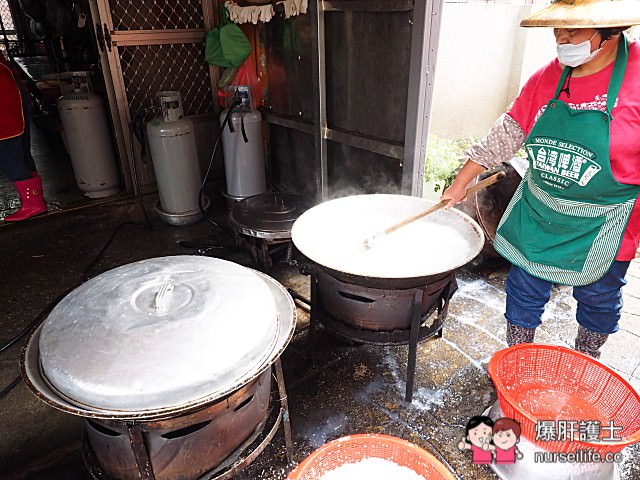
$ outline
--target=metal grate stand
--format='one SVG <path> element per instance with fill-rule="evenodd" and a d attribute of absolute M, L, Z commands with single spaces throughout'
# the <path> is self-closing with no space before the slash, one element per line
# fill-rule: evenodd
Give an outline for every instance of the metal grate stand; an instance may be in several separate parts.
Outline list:
<path fill-rule="evenodd" d="M 422 299 L 428 286 L 413 289 L 414 293 L 411 311 L 411 327 L 407 330 L 379 331 L 358 329 L 332 317 L 324 308 L 317 283 L 317 267 L 310 267 L 311 277 L 311 303 L 310 328 L 308 349 L 311 362 L 314 358 L 314 347 L 320 323 L 332 334 L 342 339 L 377 345 L 408 345 L 407 374 L 405 397 L 405 402 L 412 402 L 415 385 L 415 375 L 417 351 L 417 345 L 421 340 L 441 338 L 443 325 L 448 315 L 449 300 L 457 288 L 455 273 L 451 272 L 448 283 L 443 289 L 434 305 L 430 308 L 426 314 L 422 314 Z M 431 325 L 426 325 L 426 321 L 430 318 L 435 311 L 436 317 Z"/>
<path fill-rule="evenodd" d="M 247 250 L 251 256 L 253 260 L 261 270 L 267 273 L 271 271 L 277 262 L 291 263 L 293 253 L 293 245 L 290 239 L 271 239 L 255 237 L 243 234 L 239 232 L 234 232 L 234 241 L 236 245 Z"/>
<path fill-rule="evenodd" d="M 198 480 L 230 480 L 254 461 L 263 451 L 273 438 L 282 424 L 284 434 L 286 454 L 288 462 L 292 462 L 293 456 L 293 445 L 287 396 L 285 386 L 280 357 L 273 364 L 275 372 L 275 380 L 277 387 L 279 409 L 275 417 L 269 414 L 258 426 L 253 434 L 218 466 L 213 470 L 202 475 Z M 138 475 L 141 480 L 152 480 L 156 479 L 142 432 L 142 424 L 133 422 L 127 425 L 131 447 L 137 463 Z M 85 434 L 82 446 L 82 454 L 84 463 L 90 475 L 93 480 L 116 480 L 107 475 L 100 466 Z"/>

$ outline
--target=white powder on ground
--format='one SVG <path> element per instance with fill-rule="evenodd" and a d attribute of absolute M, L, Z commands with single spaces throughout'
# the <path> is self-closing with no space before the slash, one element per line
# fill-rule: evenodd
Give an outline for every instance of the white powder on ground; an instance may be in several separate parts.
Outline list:
<path fill-rule="evenodd" d="M 425 480 L 425 477 L 419 475 L 409 468 L 399 465 L 391 461 L 378 458 L 368 458 L 358 462 L 345 464 L 324 474 L 319 480 L 354 480 L 358 479 L 375 480 Z"/>

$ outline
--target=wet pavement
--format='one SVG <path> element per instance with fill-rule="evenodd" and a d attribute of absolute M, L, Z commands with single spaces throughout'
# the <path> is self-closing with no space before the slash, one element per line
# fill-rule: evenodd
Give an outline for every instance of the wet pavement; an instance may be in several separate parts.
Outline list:
<path fill-rule="evenodd" d="M 314 362 L 309 360 L 308 314 L 298 307 L 298 331 L 282 357 L 294 440 L 294 464 L 328 441 L 352 433 L 381 433 L 402 437 L 428 450 L 461 479 L 497 479 L 489 467 L 472 465 L 469 456 L 456 450 L 468 418 L 480 414 L 496 401 L 495 389 L 485 370 L 494 351 L 506 347 L 504 316 L 506 266 L 500 263 L 471 265 L 457 273 L 459 288 L 452 299 L 443 337 L 422 341 L 418 347 L 415 396 L 411 405 L 404 402 L 408 347 L 348 344 L 321 331 L 314 343 Z M 234 248 L 232 235 L 204 221 L 185 227 L 168 226 L 155 217 L 148 228 L 135 199 L 122 199 L 68 212 L 58 212 L 20 224 L 0 226 L 3 249 L 0 271 L 4 280 L 0 313 L 2 346 L 64 294 L 89 278 L 114 267 L 147 258 L 168 255 L 205 253 L 249 266 L 256 267 L 248 253 Z M 78 480 L 89 478 L 81 459 L 82 420 L 44 405 L 21 382 L 0 400 L 0 477 L 11 479 Z M 630 283 L 625 290 L 625 309 L 620 330 L 604 345 L 602 360 L 640 390 L 640 353 L 637 347 L 640 336 L 640 266 L 635 262 L 627 275 Z M 544 322 L 535 339 L 543 343 L 571 346 L 577 329 L 574 318 L 575 304 L 567 287 L 555 289 Z M 286 461 L 283 435 L 281 429 L 259 458 L 236 478 L 250 480 L 282 480 L 294 466 Z M 18 362 L 24 339 L 0 353 L 0 389 L 11 383 L 19 373 Z M 273 276 L 305 297 L 309 297 L 309 277 L 300 275 L 296 268 L 280 263 L 271 271 Z M 640 447 L 626 448 L 620 470 L 622 479 L 640 479 Z M 214 197 L 212 216 L 221 226 L 227 219 L 223 200 Z M 151 205 L 154 199 L 148 197 L 144 204 Z M 113 235 L 113 241 L 101 252 Z"/>

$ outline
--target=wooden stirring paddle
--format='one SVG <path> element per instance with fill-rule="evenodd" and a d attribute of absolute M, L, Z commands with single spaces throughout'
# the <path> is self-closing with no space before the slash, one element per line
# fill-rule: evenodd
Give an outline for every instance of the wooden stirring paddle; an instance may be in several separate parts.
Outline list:
<path fill-rule="evenodd" d="M 444 200 L 425 210 L 403 220 L 365 239 L 362 246 L 367 250 L 373 248 L 376 240 L 389 234 L 400 228 L 443 208 L 448 204 L 449 200 Z M 501 171 L 489 177 L 466 189 L 466 195 L 479 191 L 500 180 L 506 176 L 505 171 Z"/>

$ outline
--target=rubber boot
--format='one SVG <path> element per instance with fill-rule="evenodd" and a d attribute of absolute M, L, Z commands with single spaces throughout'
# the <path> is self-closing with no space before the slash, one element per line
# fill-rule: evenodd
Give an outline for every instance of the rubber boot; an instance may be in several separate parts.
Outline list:
<path fill-rule="evenodd" d="M 609 335 L 592 331 L 579 324 L 578 332 L 575 341 L 575 350 L 586 354 L 596 359 L 599 359 L 601 354 L 600 349 L 607 340 Z"/>
<path fill-rule="evenodd" d="M 535 328 L 527 328 L 519 326 L 507 321 L 507 327 L 506 338 L 508 346 L 511 346 L 522 343 L 533 343 L 535 334 Z"/>
<path fill-rule="evenodd" d="M 21 199 L 21 206 L 18 211 L 4 218 L 5 222 L 14 222 L 24 220 L 47 211 L 47 208 L 43 198 L 41 177 L 37 176 L 26 180 L 18 181 L 14 183 Z"/>

